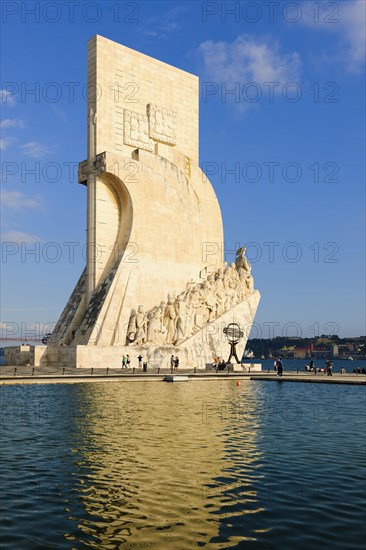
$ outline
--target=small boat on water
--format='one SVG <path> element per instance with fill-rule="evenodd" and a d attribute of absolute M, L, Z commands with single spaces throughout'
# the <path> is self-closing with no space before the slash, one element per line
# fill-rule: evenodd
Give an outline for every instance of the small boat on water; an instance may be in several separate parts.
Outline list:
<path fill-rule="evenodd" d="M 349 355 L 348 360 L 352 360 L 353 362 L 353 357 L 350 356 Z"/>

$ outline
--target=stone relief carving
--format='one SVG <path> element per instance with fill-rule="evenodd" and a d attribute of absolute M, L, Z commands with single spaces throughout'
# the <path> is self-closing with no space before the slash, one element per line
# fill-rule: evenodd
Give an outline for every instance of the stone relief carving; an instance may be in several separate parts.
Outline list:
<path fill-rule="evenodd" d="M 78 182 L 86 184 L 87 180 L 88 174 L 94 171 L 98 177 L 100 175 L 106 170 L 106 151 L 97 155 L 95 162 L 91 163 L 87 160 L 80 162 L 78 166 Z"/>
<path fill-rule="evenodd" d="M 136 311 L 132 310 L 127 332 L 127 342 L 132 345 L 140 345 L 144 343 L 159 345 L 178 345 L 183 341 L 188 338 L 244 300 L 250 294 L 254 291 L 254 284 L 251 272 L 251 266 L 245 255 L 245 246 L 237 251 L 236 261 L 228 266 L 225 262 L 222 267 L 207 276 L 203 282 L 197 283 L 190 281 L 184 291 L 177 296 L 169 295 L 167 303 L 161 302 L 160 306 L 156 306 L 146 314 L 142 305 Z"/>
<path fill-rule="evenodd" d="M 131 146 L 153 152 L 154 147 L 152 141 L 149 136 L 149 121 L 147 116 L 124 108 L 124 143 Z"/>
<path fill-rule="evenodd" d="M 172 145 L 176 145 L 177 116 L 177 112 L 152 104 L 147 104 L 147 113 L 149 121 L 149 136 L 156 141 Z"/>

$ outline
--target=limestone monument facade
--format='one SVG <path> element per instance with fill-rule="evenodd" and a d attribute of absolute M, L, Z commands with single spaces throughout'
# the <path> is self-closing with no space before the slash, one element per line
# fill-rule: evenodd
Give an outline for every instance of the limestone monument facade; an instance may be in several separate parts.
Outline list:
<path fill-rule="evenodd" d="M 244 328 L 247 337 L 259 301 L 244 248 L 238 250 L 235 264 L 226 265 L 222 258 L 223 229 L 220 207 L 212 186 L 198 166 L 199 83 L 198 77 L 97 35 L 88 43 L 88 156 L 79 166 L 79 183 L 86 186 L 87 202 L 87 259 L 86 266 L 53 332 L 43 358 L 43 363 L 72 364 L 79 366 L 119 366 L 121 354 L 127 352 L 133 358 L 140 353 L 152 364 L 165 364 L 172 353 L 180 355 L 180 365 L 200 366 L 218 356 L 226 357 L 229 347 L 221 329 L 230 322 L 236 322 Z M 237 351 L 242 354 L 246 341 L 245 337 Z"/>

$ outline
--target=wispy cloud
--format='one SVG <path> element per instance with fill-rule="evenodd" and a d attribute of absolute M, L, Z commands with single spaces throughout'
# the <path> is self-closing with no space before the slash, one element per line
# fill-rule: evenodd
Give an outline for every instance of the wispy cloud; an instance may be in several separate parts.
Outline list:
<path fill-rule="evenodd" d="M 53 110 L 57 117 L 64 122 L 66 121 L 67 117 L 66 118 L 66 113 L 61 108 L 54 106 L 53 105 Z"/>
<path fill-rule="evenodd" d="M 198 50 L 203 59 L 205 77 L 219 83 L 225 82 L 228 86 L 238 82 L 242 84 L 249 82 L 254 82 L 262 86 L 265 83 L 278 83 L 282 85 L 288 82 L 298 81 L 301 75 L 302 62 L 298 52 L 282 53 L 278 42 L 271 41 L 267 38 L 259 38 L 243 34 L 239 36 L 234 42 L 230 43 L 222 41 L 216 42 L 211 40 L 201 43 Z M 244 105 L 235 104 L 242 110 Z"/>
<path fill-rule="evenodd" d="M 316 52 L 324 61 L 331 62 L 341 63 L 351 72 L 359 72 L 364 67 L 366 51 L 366 7 L 365 0 L 349 0 L 335 3 L 336 11 L 331 18 L 333 22 L 329 21 L 327 17 L 320 17 L 318 22 L 314 17 L 314 3 L 309 1 L 304 2 L 304 7 L 310 9 L 304 9 L 301 23 L 307 26 L 311 26 L 314 31 L 324 32 L 337 34 L 340 39 L 336 48 L 332 45 L 332 51 Z"/>
<path fill-rule="evenodd" d="M 366 37 L 365 34 L 366 23 L 365 18 L 365 5 L 364 0 L 359 0 L 354 2 L 342 3 L 341 10 L 341 14 L 343 18 L 343 30 L 347 44 L 348 43 L 348 49 L 351 60 L 350 69 L 360 69 L 365 62 Z"/>
<path fill-rule="evenodd" d="M 18 118 L 6 118 L 0 122 L 0 128 L 4 129 L 11 128 L 24 128 L 25 124 L 23 120 Z"/>
<path fill-rule="evenodd" d="M 0 149 L 3 151 L 9 147 L 14 143 L 17 141 L 15 137 L 2 137 L 0 140 Z"/>
<path fill-rule="evenodd" d="M 171 37 L 171 33 L 181 30 L 181 20 L 184 15 L 189 12 L 189 7 L 182 5 L 169 8 L 163 15 L 149 18 L 146 23 L 146 28 L 142 31 L 144 35 L 148 36 L 159 37 L 159 39 Z"/>
<path fill-rule="evenodd" d="M 206 72 L 217 81 L 254 81 L 259 83 L 276 81 L 283 83 L 298 79 L 301 72 L 301 62 L 299 53 L 281 54 L 278 42 L 271 42 L 266 38 L 259 39 L 246 35 L 241 35 L 233 43 L 223 42 L 206 41 L 199 46 L 199 51 L 203 57 Z"/>
<path fill-rule="evenodd" d="M 40 203 L 39 199 L 26 196 L 24 193 L 17 191 L 9 191 L 1 187 L 0 192 L 1 205 L 6 209 L 13 210 L 30 209 L 34 209 L 40 207 Z"/>
<path fill-rule="evenodd" d="M 26 155 L 33 158 L 41 158 L 45 156 L 51 152 L 49 148 L 48 148 L 42 144 L 36 141 L 31 141 L 21 146 L 21 148 Z"/>
<path fill-rule="evenodd" d="M 2 242 L 9 242 L 17 244 L 25 243 L 28 244 L 34 243 L 38 243 L 44 241 L 39 236 L 21 231 L 14 230 L 3 233 L 2 238 Z"/>
<path fill-rule="evenodd" d="M 4 150 L 8 148 L 15 140 L 15 138 L 11 137 L 4 137 L 0 139 L 0 150 Z"/>
<path fill-rule="evenodd" d="M 15 101 L 12 94 L 7 90 L 1 89 L 0 92 L 0 103 L 6 104 L 11 106 L 15 104 Z"/>

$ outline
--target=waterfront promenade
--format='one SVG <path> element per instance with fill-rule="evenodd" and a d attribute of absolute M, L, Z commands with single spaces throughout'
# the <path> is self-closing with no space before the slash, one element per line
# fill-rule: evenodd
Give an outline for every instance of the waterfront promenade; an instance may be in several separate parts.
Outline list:
<path fill-rule="evenodd" d="M 121 369 L 99 368 L 60 368 L 54 367 L 2 366 L 0 370 L 0 385 L 34 384 L 63 383 L 110 382 L 139 381 L 164 381 L 167 376 L 172 374 L 170 370 L 150 367 L 146 373 L 140 368 Z M 267 371 L 253 373 L 247 372 L 234 372 L 209 370 L 189 369 L 180 368 L 174 376 L 184 375 L 190 380 L 221 380 L 225 379 L 242 380 L 268 381 L 281 383 L 286 382 L 295 382 L 366 385 L 366 375 L 349 373 L 345 374 L 335 373 L 331 376 L 302 372 L 287 372 L 281 377 Z"/>

